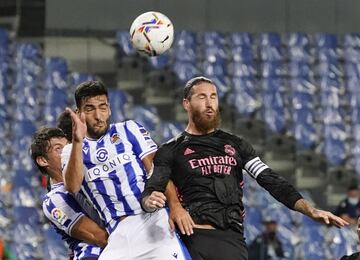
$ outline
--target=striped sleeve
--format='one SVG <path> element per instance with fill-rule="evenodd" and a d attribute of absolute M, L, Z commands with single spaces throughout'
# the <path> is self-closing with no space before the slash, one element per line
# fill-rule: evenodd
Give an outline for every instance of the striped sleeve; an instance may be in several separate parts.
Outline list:
<path fill-rule="evenodd" d="M 149 132 L 141 125 L 135 122 L 135 121 L 130 120 L 125 122 L 125 129 L 128 140 L 132 143 L 134 153 L 141 159 L 154 152 L 158 149 L 156 144 L 152 139 Z"/>
<path fill-rule="evenodd" d="M 73 227 L 77 222 L 84 214 L 81 209 L 79 205 L 71 195 L 67 193 L 59 192 L 55 192 L 57 193 L 52 193 L 48 195 L 45 199 L 43 203 L 43 211 L 46 217 L 58 228 L 63 231 L 67 234 L 71 236 L 71 231 Z"/>

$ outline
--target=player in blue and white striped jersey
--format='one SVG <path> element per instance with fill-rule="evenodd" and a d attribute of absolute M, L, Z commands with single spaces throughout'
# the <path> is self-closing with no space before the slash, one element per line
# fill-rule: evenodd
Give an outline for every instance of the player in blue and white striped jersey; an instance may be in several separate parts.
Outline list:
<path fill-rule="evenodd" d="M 108 92 L 102 83 L 97 81 L 88 81 L 79 85 L 75 92 L 75 96 L 78 115 L 68 108 L 73 120 L 73 143 L 65 147 L 62 154 L 63 169 L 65 185 L 68 191 L 75 193 L 81 189 L 97 210 L 104 223 L 109 234 L 109 243 L 101 255 L 99 259 L 189 259 L 187 252 L 177 237 L 169 231 L 167 210 L 162 209 L 152 213 L 145 213 L 141 207 L 141 196 L 147 177 L 147 173 L 151 170 L 153 157 L 157 147 L 144 127 L 132 120 L 114 124 L 109 123 L 111 112 L 109 107 Z"/>
<path fill-rule="evenodd" d="M 95 216 L 89 205 L 85 204 L 86 201 L 81 194 L 76 194 L 76 200 L 65 188 L 62 180 L 61 163 L 60 155 L 64 146 L 68 143 L 62 130 L 57 128 L 42 128 L 34 135 L 31 147 L 31 152 L 34 162 L 42 173 L 48 175 L 52 181 L 51 189 L 48 194 L 44 197 L 43 204 L 43 210 L 45 215 L 51 222 L 57 232 L 61 235 L 63 240 L 67 243 L 74 254 L 73 259 L 77 260 L 80 259 L 85 260 L 98 259 L 103 247 L 107 245 L 107 232 L 91 219 L 87 216 Z M 80 206 L 79 201 L 83 204 Z"/>

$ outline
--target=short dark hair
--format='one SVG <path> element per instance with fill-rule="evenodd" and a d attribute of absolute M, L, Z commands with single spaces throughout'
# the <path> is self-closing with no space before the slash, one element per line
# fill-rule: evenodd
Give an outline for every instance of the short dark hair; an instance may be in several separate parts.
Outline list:
<path fill-rule="evenodd" d="M 350 186 L 349 184 L 347 191 L 359 190 L 359 188 L 357 184 L 351 184 Z"/>
<path fill-rule="evenodd" d="M 47 173 L 44 167 L 40 166 L 36 161 L 37 157 L 42 156 L 46 158 L 47 158 L 47 153 L 50 147 L 50 139 L 53 138 L 66 138 L 66 136 L 63 131 L 59 128 L 54 128 L 45 127 L 41 128 L 33 135 L 30 150 L 31 156 L 34 163 L 37 167 L 43 174 L 47 174 Z"/>
<path fill-rule="evenodd" d="M 102 82 L 94 80 L 89 80 L 91 81 L 86 81 L 80 84 L 76 87 L 75 94 L 75 99 L 77 108 L 80 108 L 83 100 L 88 98 L 97 96 L 102 95 L 106 95 L 107 99 L 108 97 L 108 92 L 106 88 Z"/>
<path fill-rule="evenodd" d="M 63 131 L 66 136 L 66 138 L 71 144 L 72 140 L 72 121 L 70 113 L 66 112 L 68 111 L 63 111 L 59 116 L 57 120 L 57 128 L 59 128 Z"/>
<path fill-rule="evenodd" d="M 201 76 L 190 79 L 187 83 L 186 82 L 183 92 L 183 98 L 186 99 L 190 99 L 192 95 L 192 91 L 191 91 L 193 87 L 194 86 L 204 82 L 209 83 L 214 85 L 213 81 L 208 78 Z"/>

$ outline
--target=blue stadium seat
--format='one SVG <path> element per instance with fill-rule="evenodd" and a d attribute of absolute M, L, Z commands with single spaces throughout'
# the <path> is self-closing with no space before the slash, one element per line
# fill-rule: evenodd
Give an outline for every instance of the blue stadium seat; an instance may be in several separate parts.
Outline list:
<path fill-rule="evenodd" d="M 52 226 L 48 224 L 43 225 L 44 243 L 44 252 L 43 250 L 44 255 L 44 259 L 55 260 L 59 259 L 60 260 L 64 260 L 68 259 L 67 253 L 68 249 L 65 243 L 61 240 L 61 236 L 58 234 L 56 232 Z"/>
<path fill-rule="evenodd" d="M 195 32 L 185 31 L 177 31 L 175 32 L 174 47 L 176 48 L 182 46 L 182 47 L 195 48 L 195 47 L 197 44 L 197 36 Z"/>
<path fill-rule="evenodd" d="M 202 41 L 205 45 L 206 46 L 216 46 L 220 47 L 224 45 L 226 41 L 223 34 L 219 32 L 204 32 Z"/>
<path fill-rule="evenodd" d="M 185 47 L 187 46 L 177 46 L 179 47 L 174 47 L 173 52 L 175 61 L 180 62 L 178 61 L 194 63 L 195 62 L 197 58 L 196 49 Z"/>
<path fill-rule="evenodd" d="M 78 85 L 85 81 L 92 80 L 98 80 L 98 79 L 95 75 L 87 73 L 75 72 L 74 72 L 70 74 L 69 78 L 69 82 L 70 86 L 76 87 Z"/>
<path fill-rule="evenodd" d="M 218 76 L 222 77 L 226 75 L 226 70 L 225 61 L 221 60 L 219 60 L 215 62 L 210 62 L 206 61 L 202 63 L 202 71 L 203 71 L 205 75 L 212 76 Z"/>
<path fill-rule="evenodd" d="M 247 243 L 248 244 L 249 244 L 261 233 L 262 223 L 262 216 L 261 212 L 258 208 L 252 207 L 245 207 L 245 211 L 244 224 L 246 226 L 245 231 L 245 235 L 244 233 Z"/>
<path fill-rule="evenodd" d="M 329 247 L 330 253 L 334 258 L 335 259 L 339 259 L 343 256 L 346 255 L 350 255 L 355 252 L 359 251 L 357 234 L 352 230 L 354 229 L 346 227 L 339 229 L 335 228 L 331 228 L 325 237 L 328 242 L 327 245 Z"/>
<path fill-rule="evenodd" d="M 262 81 L 262 89 L 263 89 L 262 93 L 263 99 L 263 119 L 266 123 L 270 129 L 272 131 L 276 133 L 282 133 L 286 129 L 286 125 L 287 115 L 285 107 L 283 90 L 285 89 L 285 81 L 281 79 L 277 78 L 267 78 Z"/>
<path fill-rule="evenodd" d="M 298 46 L 299 47 L 304 47 L 310 45 L 310 40 L 309 35 L 305 33 L 293 32 L 294 33 L 289 33 L 287 36 L 287 45 L 290 47 Z"/>
<path fill-rule="evenodd" d="M 345 47 L 344 50 L 344 60 L 347 62 L 354 62 L 356 63 L 360 61 L 360 47 L 355 48 L 349 47 Z"/>
<path fill-rule="evenodd" d="M 235 62 L 231 62 L 228 64 L 228 68 L 227 70 L 229 75 L 233 76 L 234 77 L 239 77 L 252 78 L 256 76 L 257 74 L 257 69 L 255 65 L 254 61 L 247 61 L 246 63 L 242 62 L 238 62 L 234 61 Z"/>
<path fill-rule="evenodd" d="M 335 79 L 343 76 L 344 74 L 342 70 L 342 68 L 338 62 L 334 61 L 330 62 L 321 62 L 315 66 L 315 75 L 321 77 L 325 77 L 333 79 Z"/>
<path fill-rule="evenodd" d="M 169 66 L 170 59 L 169 54 L 162 54 L 162 55 L 151 57 L 148 58 L 149 63 L 156 69 L 164 69 L 168 66 Z"/>
<path fill-rule="evenodd" d="M 261 60 L 266 61 L 279 61 L 284 60 L 285 56 L 284 50 L 282 47 L 280 34 L 276 33 L 261 33 L 259 36 L 259 46 L 260 56 Z"/>
<path fill-rule="evenodd" d="M 314 147 L 318 140 L 318 135 L 317 135 L 314 111 L 311 109 L 304 107 L 306 108 L 294 109 L 293 116 L 294 127 L 293 125 L 294 136 L 297 142 L 301 148 L 309 148 L 309 149 Z"/>
<path fill-rule="evenodd" d="M 259 38 L 259 45 L 262 46 L 281 46 L 281 37 L 279 33 L 271 32 L 267 33 L 260 33 Z"/>
<path fill-rule="evenodd" d="M 253 53 L 251 47 L 239 45 L 237 46 L 230 47 L 231 56 L 233 61 L 237 62 L 241 62 L 245 63 L 253 61 L 254 59 Z"/>
<path fill-rule="evenodd" d="M 133 110 L 134 116 L 134 120 L 138 123 L 142 125 L 146 128 L 146 130 L 152 133 L 157 131 L 160 124 L 160 119 L 158 115 L 157 111 L 155 107 L 146 106 L 135 106 Z"/>
<path fill-rule="evenodd" d="M 109 91 L 109 99 L 111 107 L 112 112 L 111 117 L 112 122 L 119 122 L 124 121 L 129 118 L 132 118 L 131 111 L 130 106 L 131 108 L 131 99 L 129 95 L 125 92 L 119 89 L 110 88 L 108 91 Z"/>
<path fill-rule="evenodd" d="M 314 260 L 326 260 L 325 250 L 326 252 L 324 237 L 324 227 L 308 218 L 304 216 L 303 218 L 302 225 L 300 229 L 300 234 L 301 242 L 300 246 L 301 258 L 299 259 Z"/>
<path fill-rule="evenodd" d="M 201 75 L 200 71 L 196 66 L 196 65 L 191 62 L 174 62 L 173 65 L 173 70 L 178 77 L 182 82 L 185 82 L 193 77 Z"/>
<path fill-rule="evenodd" d="M 261 102 L 257 100 L 257 95 L 255 79 L 251 78 L 247 78 L 233 77 L 231 83 L 232 87 L 233 85 L 232 95 L 229 95 L 228 100 L 227 99 L 229 105 L 235 105 L 236 111 L 243 115 L 250 115 L 256 112 L 261 106 Z"/>
<path fill-rule="evenodd" d="M 227 54 L 223 46 L 211 45 L 213 46 L 205 46 L 203 47 L 204 55 L 204 59 L 208 61 L 208 62 L 212 62 L 212 63 L 220 61 L 227 59 Z"/>
<path fill-rule="evenodd" d="M 253 44 L 253 37 L 251 33 L 245 32 L 232 32 L 234 33 L 229 33 L 229 44 L 232 46 L 245 46 L 251 48 Z"/>
<path fill-rule="evenodd" d="M 345 127 L 341 122 L 337 124 L 327 125 L 324 126 L 324 153 L 328 161 L 333 165 L 337 166 L 342 165 L 345 161 L 347 157 L 346 140 L 347 136 L 346 132 Z"/>
<path fill-rule="evenodd" d="M 181 123 L 177 122 L 161 122 L 160 129 L 161 143 L 167 142 L 168 141 L 173 138 L 179 134 L 184 131 L 185 127 Z"/>
<path fill-rule="evenodd" d="M 356 62 L 345 62 L 344 66 L 345 70 L 345 76 L 349 78 L 356 78 L 360 79 L 360 63 Z"/>
<path fill-rule="evenodd" d="M 314 36 L 314 43 L 317 48 L 325 48 L 336 49 L 337 45 L 337 38 L 335 34 L 325 33 L 316 33 Z"/>
<path fill-rule="evenodd" d="M 297 78 L 309 79 L 313 77 L 314 76 L 311 66 L 308 62 L 298 61 L 293 61 L 289 63 L 289 76 Z"/>
<path fill-rule="evenodd" d="M 346 78 L 345 81 L 345 89 L 349 91 L 351 93 L 356 93 L 360 92 L 358 87 L 360 84 L 360 78 L 357 78 L 354 77 L 350 78 Z"/>
<path fill-rule="evenodd" d="M 122 51 L 127 55 L 132 55 L 136 53 L 136 51 L 133 46 L 130 39 L 130 35 L 129 32 L 125 31 L 119 31 L 116 33 L 116 37 L 117 43 Z"/>
<path fill-rule="evenodd" d="M 285 63 L 277 61 L 270 61 L 262 63 L 261 70 L 261 76 L 265 78 L 274 77 L 284 77 L 288 75 L 288 70 Z"/>
<path fill-rule="evenodd" d="M 360 34 L 356 33 L 346 33 L 344 36 L 344 40 L 343 38 L 344 44 L 343 42 L 345 49 L 346 47 L 355 48 L 359 48 L 360 46 Z"/>

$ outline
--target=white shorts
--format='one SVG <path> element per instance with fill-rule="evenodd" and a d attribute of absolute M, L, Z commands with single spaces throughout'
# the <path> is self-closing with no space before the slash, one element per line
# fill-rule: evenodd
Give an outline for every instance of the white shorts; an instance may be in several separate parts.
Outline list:
<path fill-rule="evenodd" d="M 176 233 L 171 233 L 169 229 L 168 218 L 168 214 L 165 209 L 161 209 L 153 213 L 147 213 L 131 216 L 129 216 L 120 222 L 116 228 L 111 234 L 108 239 L 108 244 L 101 254 L 99 260 L 151 260 L 187 260 L 191 258 L 185 246 Z"/>

